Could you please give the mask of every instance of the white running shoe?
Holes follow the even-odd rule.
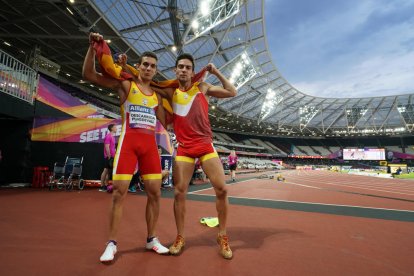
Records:
[[[114,258],[117,251],[117,247],[113,242],[109,242],[106,247],[106,248],[104,252],[100,258],[100,261],[103,262],[109,262],[113,261]]]
[[[158,238],[155,237],[151,242],[147,242],[146,245],[146,249],[148,250],[152,250],[159,254],[167,254],[169,253],[169,249],[163,246],[158,239]]]

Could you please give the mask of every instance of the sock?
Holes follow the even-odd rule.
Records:
[[[152,242],[155,237],[148,237],[147,239],[147,243],[151,242],[151,240]]]

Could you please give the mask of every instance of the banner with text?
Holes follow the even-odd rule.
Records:
[[[115,124],[117,129],[115,136],[117,138],[121,135],[121,119],[84,118],[45,118],[39,117],[34,119],[34,126],[31,133],[31,137],[32,141],[66,142],[87,143],[93,142],[96,143],[103,143],[105,137],[108,132],[108,125]],[[167,153],[172,154],[173,150],[170,139],[170,135],[157,120],[156,131],[156,138],[157,144],[161,146]]]

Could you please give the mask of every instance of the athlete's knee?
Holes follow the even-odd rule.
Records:
[[[159,199],[161,196],[161,192],[160,188],[154,189],[148,189],[146,188],[147,197],[151,200],[159,200]]]
[[[116,187],[113,187],[112,198],[112,199],[115,205],[116,204],[120,203],[125,199],[127,192],[125,191],[124,193],[123,189],[120,189]]]
[[[219,198],[219,199],[227,197],[227,187],[225,185],[221,185],[219,186],[218,186],[214,188],[217,198]]]
[[[176,186],[174,189],[174,193],[176,201],[177,200],[185,200],[187,192],[187,188],[183,187]]]

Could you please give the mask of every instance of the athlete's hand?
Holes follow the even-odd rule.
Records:
[[[118,63],[122,66],[124,66],[122,67],[126,66],[127,62],[127,55],[123,53],[124,54],[120,54],[118,58]]]
[[[206,68],[207,72],[212,73],[210,74],[216,75],[218,71],[218,70],[214,64],[212,63],[208,63],[210,64],[207,64]]]
[[[102,40],[103,40],[103,36],[98,33],[92,33],[92,31],[89,35],[89,43],[98,42]]]

